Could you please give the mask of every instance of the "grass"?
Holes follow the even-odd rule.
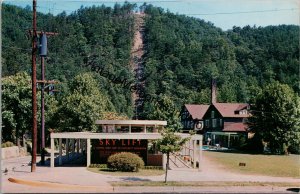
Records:
[[[202,153],[211,161],[216,163],[226,170],[240,173],[249,174],[256,174],[269,176],[282,177],[289,177],[300,178],[300,155],[291,155],[287,156],[283,155],[257,155],[237,153],[215,152],[205,151]],[[239,166],[239,163],[245,163],[247,166]]]
[[[117,182],[111,182],[109,183],[113,186],[124,186],[128,187],[133,186],[160,186],[158,187],[165,186],[172,186],[187,187],[191,186],[196,187],[219,187],[238,186],[266,186],[287,187],[299,187],[300,183],[279,182],[243,182],[223,181],[197,181],[185,182],[179,181],[181,182],[171,181],[165,183],[162,181],[119,181]]]
[[[137,172],[127,172],[113,171],[107,168],[87,168],[87,170],[91,171],[91,172],[103,174],[107,175],[118,176],[157,176],[162,175],[166,172],[164,170],[152,169],[141,169]]]

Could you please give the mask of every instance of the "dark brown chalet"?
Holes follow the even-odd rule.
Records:
[[[204,142],[210,145],[215,145],[225,147],[235,147],[239,146],[240,138],[243,137],[247,138],[247,125],[245,124],[245,120],[249,115],[249,104],[245,103],[217,103],[216,98],[216,88],[214,80],[212,83],[211,101],[210,105],[199,104],[201,105],[191,104],[187,104],[183,106],[181,113],[181,122],[183,126],[183,131],[194,130],[204,135]]]
[[[184,131],[195,130],[197,131],[203,129],[204,125],[203,118],[208,109],[210,105],[200,105],[186,104],[183,108],[181,112],[181,122],[183,126],[183,129]],[[197,125],[195,124],[201,124],[201,126],[197,128]]]

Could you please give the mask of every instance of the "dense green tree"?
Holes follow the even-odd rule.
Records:
[[[101,113],[105,111],[114,111],[114,108],[105,93],[104,93],[99,90],[99,86],[95,79],[93,78],[91,73],[85,73],[77,75],[71,82],[69,86],[70,90],[60,102],[57,116],[56,120],[58,121],[57,127],[64,131],[96,131],[98,127],[94,124],[96,120],[101,118]]]
[[[177,108],[173,102],[168,96],[162,95],[163,96],[158,96],[153,107],[149,104],[154,102],[146,102],[145,111],[144,113],[147,118],[154,120],[163,120],[167,121],[169,127],[170,127],[174,129],[179,130],[181,127],[180,121],[179,112]]]
[[[25,134],[31,134],[32,124],[32,97],[31,82],[31,78],[28,74],[24,72],[20,72],[15,75],[2,78],[2,116],[3,126],[2,134],[3,140],[8,141],[12,141],[19,145],[21,137]],[[45,115],[46,129],[49,127],[55,127],[50,124],[54,122],[52,120],[57,110],[57,100],[52,96],[45,93]],[[40,92],[37,92],[37,101],[38,109],[37,111],[38,127],[40,127],[40,120],[41,116],[40,107]]]
[[[38,13],[37,21],[38,29],[45,31],[49,31],[58,32],[59,35],[48,37],[48,55],[45,60],[46,66],[46,78],[50,80],[54,79],[66,84],[79,73],[91,71],[90,67],[85,67],[87,63],[102,67],[107,70],[117,77],[123,76],[123,79],[131,80],[134,76],[129,69],[130,54],[133,34],[133,16],[130,14],[135,5],[126,3],[125,4],[116,6],[116,9],[104,6],[83,7],[69,15],[64,12],[57,15]],[[31,40],[28,35],[28,31],[31,27],[32,13],[28,8],[24,9],[11,5],[3,4],[2,7],[2,51],[2,68],[3,66],[2,76],[14,75],[18,72],[23,71],[30,73],[31,69]],[[117,94],[115,98],[111,98],[118,112],[124,113],[131,117],[132,114],[132,105],[130,92],[128,88],[123,88],[119,85],[111,84],[111,79],[106,79],[97,74],[95,79],[99,80],[100,86],[103,91]],[[38,58],[37,78],[40,79],[39,62]]]
[[[270,148],[273,153],[287,153],[288,149],[291,145],[299,145],[300,141],[300,109],[299,98],[288,85],[277,82],[273,82],[265,87],[262,91],[257,97],[255,103],[252,108],[252,115],[249,119],[249,126],[251,131],[257,133],[262,137],[264,141],[269,143]]]
[[[14,76],[9,76],[2,79],[2,120],[3,122],[2,135],[5,141],[12,141],[19,145],[20,145],[20,139],[24,133],[31,129],[32,112],[31,109],[31,80],[30,76],[23,72],[19,72]]]

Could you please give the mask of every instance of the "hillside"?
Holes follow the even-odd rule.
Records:
[[[299,82],[299,27],[290,25],[262,27],[251,27],[247,26],[243,28],[236,27],[229,31],[225,32],[202,20],[166,12],[159,8],[148,6],[146,9],[147,18],[146,23],[146,40],[145,69],[146,73],[150,75],[146,81],[146,85],[145,89],[147,94],[160,96],[158,97],[164,103],[168,98],[175,108],[176,113],[184,103],[209,103],[210,95],[210,81],[212,77],[217,79],[218,93],[218,102],[251,102],[260,90],[262,86],[275,80],[285,83],[291,86],[296,92],[300,93]],[[160,117],[164,118],[170,110],[163,104],[159,112],[154,104],[145,102],[145,118],[149,117],[154,118]]]
[[[174,14],[151,5],[144,5],[141,9],[145,10],[143,39],[144,45],[141,60],[145,77],[143,91],[144,97],[151,96],[151,100],[144,99],[142,105],[140,119],[166,119],[171,123],[176,124],[178,120],[177,116],[183,103],[209,103],[209,84],[212,77],[217,79],[219,102],[249,102],[265,84],[277,80],[290,86],[299,94],[299,27],[291,25],[272,26],[266,27],[251,27],[247,26],[243,28],[236,27],[228,31],[223,31],[212,24],[202,20],[181,15]],[[84,72],[94,72],[94,77],[98,82],[102,91],[106,94],[117,112],[124,113],[130,117],[134,116],[133,104],[130,89],[121,84],[116,84],[109,78],[114,77],[133,83],[137,82],[130,64],[130,54],[134,45],[134,16],[133,12],[135,4],[126,3],[122,6],[117,4],[112,8],[103,6],[99,7],[82,8],[69,15],[62,13],[56,16],[38,13],[38,29],[59,32],[58,36],[49,37],[49,55],[46,60],[46,79],[55,79],[60,81],[66,88],[69,81],[78,74]],[[23,9],[13,6],[2,4],[2,55],[3,59],[2,76],[14,75],[18,72],[23,71],[30,73],[30,39],[26,38],[27,31],[31,26],[31,13],[30,8]],[[103,69],[110,73],[104,75],[99,75],[92,66]]]
[[[46,78],[49,80],[55,79],[61,81],[62,85],[67,85],[70,80],[80,73],[91,71],[91,67],[86,67],[88,63],[100,67],[109,72],[116,77],[122,77],[129,80],[133,79],[133,74],[130,70],[129,65],[130,54],[133,35],[133,17],[130,13],[133,8],[132,4],[126,4],[122,6],[117,5],[113,8],[103,6],[99,7],[83,8],[70,15],[66,15],[64,12],[56,16],[43,14],[39,13],[37,22],[38,30],[59,32],[59,36],[53,36],[48,38],[48,55],[46,59]],[[2,36],[3,46],[2,55],[3,59],[2,72],[2,76],[14,75],[18,72],[22,71],[31,72],[31,41],[29,37],[26,38],[28,30],[31,26],[32,12],[28,9],[22,9],[17,7],[3,4],[2,9]],[[95,73],[94,77],[98,80],[101,88],[110,98],[117,112],[124,113],[130,116],[132,115],[132,107],[131,96],[127,89],[111,83],[108,79]],[[40,77],[40,68],[38,64],[37,76],[39,80]],[[63,88],[68,86],[59,86]]]

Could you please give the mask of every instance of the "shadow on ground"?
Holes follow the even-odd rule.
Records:
[[[63,157],[62,155],[62,165],[59,165],[59,158],[57,154],[54,156],[56,157],[54,163],[55,163],[55,167],[81,167],[86,166],[86,156],[81,154],[75,153],[74,154],[70,154],[69,156],[64,155]],[[41,164],[41,162],[40,160],[37,164],[37,166],[42,167],[49,167],[50,165],[50,155],[46,155],[47,157],[47,158],[44,165]],[[27,165],[31,165],[30,163]]]
[[[295,192],[299,193],[300,192],[300,188],[288,188],[287,191]]]
[[[120,179],[123,181],[152,181],[149,179],[141,178],[137,177],[121,177]]]

